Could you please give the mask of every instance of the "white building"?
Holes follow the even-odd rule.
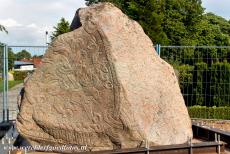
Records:
[[[16,61],[14,61],[14,66],[13,70],[18,71],[31,71],[35,69],[34,64],[31,62]]]

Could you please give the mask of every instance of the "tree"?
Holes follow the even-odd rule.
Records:
[[[86,4],[89,5],[100,2],[111,2],[117,6],[126,14],[131,18],[137,21],[143,28],[146,34],[150,37],[154,44],[159,43],[163,45],[212,45],[225,46],[230,45],[230,22],[223,18],[212,13],[208,13],[204,14],[204,9],[201,4],[203,2],[200,0],[86,0]]]
[[[2,31],[6,33],[8,33],[8,32],[4,26],[2,25],[0,25],[0,31]]]
[[[15,58],[16,56],[16,60],[29,59],[32,57],[30,53],[28,51],[24,50],[21,51],[17,53],[16,52]]]
[[[118,7],[127,15],[132,19],[137,21],[143,28],[146,34],[150,37],[154,44],[159,43],[163,45],[176,45],[181,46],[185,45],[192,46],[230,46],[230,21],[223,18],[212,13],[204,13],[204,9],[201,4],[201,0],[86,0],[86,4],[89,5],[100,2],[110,2]],[[174,66],[178,70],[180,87],[184,96],[185,101],[187,105],[224,106],[229,106],[229,98],[230,88],[228,83],[230,82],[230,53],[229,49],[209,48],[211,49],[195,48],[187,48],[183,49],[171,48],[165,49],[161,51],[161,57]]]
[[[35,55],[31,58],[38,58],[42,59],[44,55]]]
[[[70,25],[68,21],[66,20],[64,19],[66,18],[61,18],[61,19],[57,24],[57,26],[54,26],[55,31],[53,32],[51,36],[51,40],[53,40],[58,36],[62,34],[66,33],[70,31]]]
[[[150,37],[154,44],[159,43],[163,45],[187,45],[192,43],[195,44],[192,40],[194,38],[190,38],[190,34],[194,32],[193,27],[196,24],[202,19],[202,15],[205,9],[201,5],[201,0],[192,0],[194,1],[188,0],[86,0],[86,4],[89,5],[100,2],[104,2],[104,1],[113,3],[117,6],[126,14],[131,18],[137,21],[143,28],[146,34]]]
[[[143,28],[146,34],[150,37],[154,44],[158,43],[163,44],[169,44],[169,39],[165,32],[164,31],[163,25],[164,19],[164,10],[163,6],[164,4],[162,0],[157,1],[155,0],[146,0],[140,1],[134,0],[130,0],[130,2],[125,1],[121,2],[124,4],[118,3],[117,5],[122,7],[122,8],[127,15],[138,22]]]
[[[15,55],[11,48],[8,48],[8,68],[9,70],[13,68],[15,59]],[[0,56],[2,57],[0,61],[0,72],[4,71],[3,70],[3,48],[0,48]]]
[[[15,59],[16,61],[15,55],[11,48],[8,48],[8,68],[9,70],[13,68],[14,64]]]

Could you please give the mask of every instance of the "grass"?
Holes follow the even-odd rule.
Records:
[[[17,85],[24,82],[22,81],[24,80],[18,80],[14,81],[8,81],[8,88],[10,89]],[[0,84],[0,92],[4,91],[3,90],[4,84],[3,86],[3,82],[1,79]]]

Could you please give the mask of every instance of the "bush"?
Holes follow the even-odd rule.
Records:
[[[179,80],[180,87],[181,91],[183,94],[185,102],[187,106],[192,106],[193,104],[192,97],[191,93],[192,95],[193,81],[193,71],[194,67],[189,65],[182,65],[175,68],[178,70],[179,74],[178,76]]]
[[[220,107],[212,106],[214,107],[198,106],[191,106],[193,107],[188,107],[188,111],[191,118],[195,118],[210,119],[221,119],[230,120],[230,107]]]
[[[207,82],[208,84],[207,77],[208,67],[206,63],[200,62],[201,63],[196,63],[194,69],[193,78],[193,82],[194,84],[192,85],[193,89],[193,93],[192,91],[193,97],[193,104],[194,102],[197,103],[193,105],[205,105],[207,97],[206,99]]]
[[[33,72],[30,71],[16,71],[13,73],[14,79],[15,80],[24,80],[28,75],[29,74]]]
[[[183,94],[185,102],[187,106],[192,106],[196,105],[212,107],[213,106],[221,107],[222,106],[230,106],[230,96],[229,98],[230,90],[230,64],[226,62],[228,61],[225,61],[221,62],[216,62],[209,66],[206,63],[202,62],[197,63],[193,66],[189,65],[185,65],[177,66],[176,68],[179,72],[179,80],[181,91]]]
[[[209,71],[212,71],[211,76],[211,82],[210,80],[211,86],[210,84],[211,94],[209,95],[213,96],[211,101],[213,105],[218,106],[228,106],[230,105],[229,103],[230,85],[229,87],[230,79],[230,64],[226,62],[222,62],[224,63],[216,63],[211,66],[211,70]]]

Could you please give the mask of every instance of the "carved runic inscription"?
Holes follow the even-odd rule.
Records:
[[[172,67],[161,59],[154,50],[151,40],[144,32],[140,25],[126,16],[120,9],[109,3],[99,3],[85,8],[79,9],[76,14],[75,19],[71,27],[73,31],[59,36],[52,43],[44,56],[42,66],[35,70],[32,76],[27,80],[25,84],[23,97],[21,97],[19,113],[16,121],[18,132],[33,145],[49,145],[53,146],[66,145],[86,145],[93,151],[117,149],[118,148],[135,148],[145,144],[148,140],[149,146],[159,145],[182,144],[186,142],[188,138],[192,138],[191,120],[190,119],[180,91],[178,82]]]
[[[76,32],[77,33],[82,33],[75,35],[76,39],[70,39],[74,36],[69,37],[66,35],[62,36],[56,40],[55,45],[51,45],[44,59],[44,66],[34,74],[33,78],[37,78],[38,80],[32,79],[34,87],[32,85],[30,88],[35,89],[41,93],[36,98],[27,98],[36,100],[37,101],[32,101],[35,108],[40,110],[34,110],[33,115],[33,119],[37,125],[43,129],[49,135],[61,142],[66,142],[78,144],[87,144],[93,146],[99,144],[100,140],[97,139],[98,134],[104,135],[112,139],[116,143],[120,143],[116,131],[118,129],[123,129],[119,116],[119,85],[116,80],[116,76],[113,64],[108,60],[106,48],[107,45],[102,38],[102,33],[99,31],[94,31],[93,33],[89,33],[83,29]],[[45,114],[49,117],[44,119],[44,115]],[[78,35],[81,35],[81,38],[77,38]],[[63,133],[68,135],[63,135]]]

